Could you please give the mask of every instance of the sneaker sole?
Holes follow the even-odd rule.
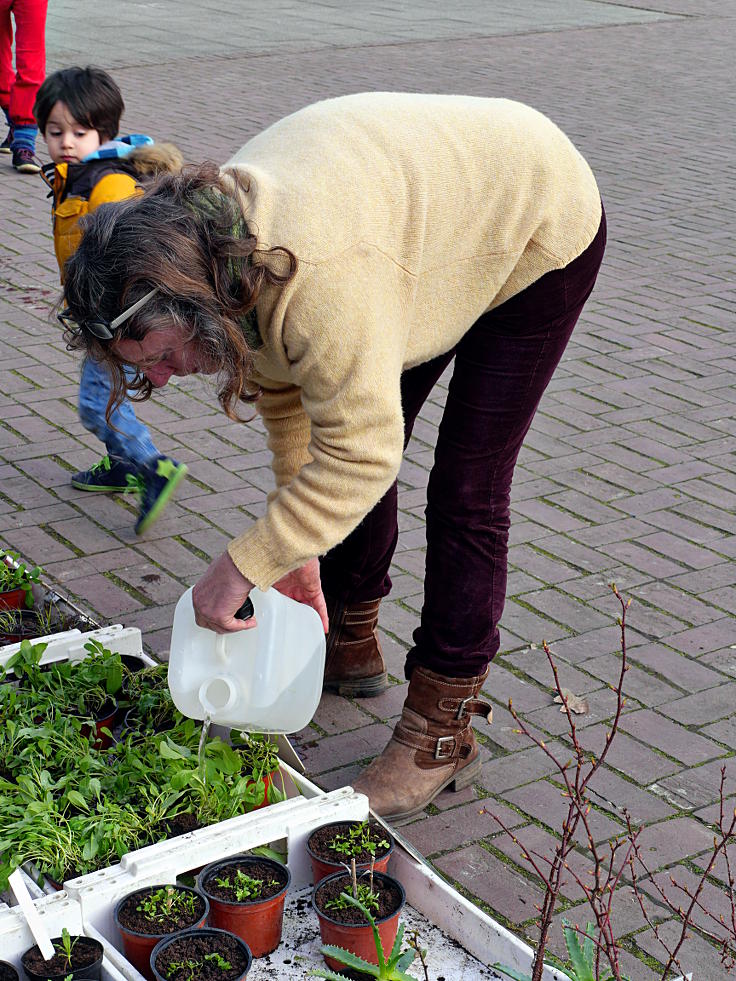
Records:
[[[136,535],[140,535],[146,531],[158,518],[165,507],[168,503],[175,489],[188,472],[188,467],[184,464],[182,464],[160,495],[152,508],[142,521],[137,524],[135,530]]]
[[[99,485],[94,485],[75,481],[73,478],[70,482],[72,487],[85,491],[99,493],[122,493],[129,489],[127,485],[123,486]]]
[[[9,147],[0,147],[0,154],[3,154],[10,155],[12,151]]]
[[[35,165],[27,164],[23,164],[14,168],[18,173],[27,174],[36,174],[40,173],[40,167]]]

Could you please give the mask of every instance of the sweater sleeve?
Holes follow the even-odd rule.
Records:
[[[260,385],[262,393],[256,404],[257,410],[264,422],[268,435],[268,446],[272,454],[272,466],[277,488],[287,485],[311,459],[309,448],[311,433],[311,423],[302,406],[301,391],[297,386],[273,382],[257,375],[254,379]]]
[[[360,247],[309,276],[307,283],[292,296],[284,319],[282,344],[295,388],[299,390],[303,417],[296,409],[296,390],[284,390],[273,404],[266,403],[264,416],[275,455],[274,468],[280,485],[270,499],[266,514],[229,545],[228,551],[239,570],[260,589],[268,588],[279,578],[342,541],[386,492],[398,473],[404,446],[400,383],[405,345],[407,273],[371,248]],[[307,420],[309,424],[308,452],[303,449]]]

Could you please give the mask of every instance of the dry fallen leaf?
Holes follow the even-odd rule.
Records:
[[[567,702],[570,712],[577,714],[587,714],[590,710],[587,700],[576,695],[570,689],[562,688],[561,692]],[[559,694],[554,697],[554,703],[561,704],[560,712],[565,712],[565,706],[562,698]]]

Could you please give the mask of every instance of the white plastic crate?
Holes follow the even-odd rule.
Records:
[[[285,841],[292,878],[290,910],[304,909],[312,874],[304,842],[313,828],[333,820],[366,819],[369,815],[367,798],[348,787],[326,793],[301,775],[285,761],[282,765],[291,799],[130,853],[117,865],[65,882],[64,891],[35,901],[59,934],[63,924],[102,941],[105,949],[105,979],[142,981],[140,974],[120,954],[112,914],[116,901],[134,889],[158,883],[172,882],[181,874],[215,860],[237,854],[262,844]],[[475,981],[499,976],[488,968],[496,961],[525,972],[531,968],[532,951],[528,946],[449,886],[395,831],[398,845],[388,870],[404,884],[409,908],[403,918],[410,929],[417,929],[424,946],[432,942],[432,975]],[[314,966],[320,962],[317,920],[311,911],[299,915],[314,922],[308,931],[290,913],[291,932],[274,955],[255,961],[250,973],[251,979],[305,977],[304,957]],[[147,663],[155,663],[143,653],[141,632],[116,625],[84,633],[76,630],[42,639],[48,644],[41,663],[63,660],[80,660],[87,655],[83,645],[92,637],[114,652],[142,657]],[[0,951],[8,947],[11,964],[32,942],[18,909],[0,910]],[[564,973],[546,967],[543,981],[568,981]],[[282,740],[282,758],[298,763],[287,740]],[[17,650],[18,644],[0,648],[0,665]],[[442,936],[456,942],[443,945]],[[70,922],[61,922],[65,914]]]
[[[150,664],[155,663],[143,653],[141,631],[136,628],[127,628],[117,624],[82,633],[77,627],[71,630],[32,639],[31,644],[45,643],[47,647],[42,657],[41,663],[48,663],[61,660],[79,661],[87,655],[83,645],[92,639],[97,640],[112,651],[121,654],[143,656]],[[20,642],[0,646],[0,665],[4,665],[11,656],[19,650]]]
[[[81,909],[78,902],[69,898],[66,892],[62,891],[50,896],[45,896],[35,900],[35,905],[50,936],[59,937],[64,927],[73,935],[87,933],[82,922]],[[0,908],[0,958],[15,966],[23,977],[20,956],[36,943],[18,906],[9,908]],[[103,941],[102,981],[127,981],[129,975],[118,970],[109,958],[110,953],[118,955],[107,943]]]

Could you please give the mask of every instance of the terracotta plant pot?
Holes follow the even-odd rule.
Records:
[[[173,981],[166,974],[158,972],[157,963],[159,959],[173,944],[180,946],[180,942],[186,943],[191,937],[206,943],[208,939],[229,938],[235,949],[241,953],[244,966],[240,973],[231,972],[228,981],[240,981],[246,977],[252,962],[252,955],[245,941],[229,932],[209,927],[205,927],[201,929],[186,930],[160,941],[151,953],[150,963],[155,981]],[[176,956],[180,956],[179,951]]]
[[[178,885],[169,886],[179,892],[194,894],[199,901],[197,915],[193,921],[183,923],[169,930],[160,930],[156,933],[138,932],[120,922],[120,912],[131,903],[134,909],[140,898],[159,888],[168,888],[168,884],[161,886],[151,886],[137,890],[122,898],[116,905],[114,911],[114,921],[122,940],[124,953],[127,958],[146,979],[153,981],[154,976],[150,963],[151,953],[160,940],[184,929],[196,929],[204,926],[209,910],[208,899],[192,888]],[[156,929],[156,924],[151,924],[151,929]]]
[[[102,730],[105,729],[112,731],[118,712],[118,704],[116,698],[109,697],[101,707],[95,717],[94,725],[96,736],[96,742],[98,749],[104,749],[109,748],[112,743],[112,737]],[[86,723],[81,726],[81,732],[83,736],[88,737],[91,731],[91,727]]]
[[[75,944],[72,954],[73,970],[69,970],[58,962],[62,959],[57,955],[46,963],[37,946],[30,947],[21,957],[21,963],[29,981],[63,981],[67,978],[77,981],[83,979],[101,979],[103,948],[99,941],[83,936],[71,937]],[[88,962],[82,966],[74,966],[76,957],[84,954]],[[61,938],[57,937],[52,939],[55,946],[61,944]]]
[[[15,967],[5,961],[0,961],[0,981],[20,981],[20,976]]]
[[[249,810],[254,810],[263,808],[269,806],[269,802],[268,798],[270,789],[274,782],[276,774],[279,772],[278,769],[273,772],[265,775],[261,778],[264,784],[264,798],[262,803],[254,806]],[[247,783],[248,788],[252,786],[257,782],[252,780]]]
[[[39,636],[39,623],[35,612],[21,607],[10,607],[5,609],[5,613],[2,618],[4,622],[8,615],[12,615],[13,623],[0,622],[0,645],[16,643],[25,639],[33,639]],[[0,607],[0,611],[4,608]]]
[[[198,889],[208,900],[210,905],[209,924],[214,927],[230,931],[245,940],[254,957],[261,957],[274,951],[278,946],[281,940],[285,899],[291,879],[290,871],[286,866],[274,860],[259,856],[242,855],[211,863],[204,868],[198,878]],[[262,900],[257,899],[240,901],[223,899],[213,892],[216,887],[215,878],[228,876],[241,867],[246,874],[251,866],[255,868],[266,866],[281,885],[278,891]]]
[[[350,865],[350,858],[346,855],[342,861],[338,860],[333,861],[327,860],[324,856],[316,854],[312,847],[312,838],[326,829],[343,829],[349,826],[356,826],[362,823],[358,821],[348,821],[344,820],[328,823],[314,829],[308,837],[306,845],[312,866],[313,878],[313,884],[317,884],[324,878],[335,873],[345,871],[345,865]],[[375,826],[385,840],[389,840],[389,849],[374,862],[374,871],[387,872],[388,863],[395,846],[394,838],[380,826]],[[356,868],[359,873],[370,868],[370,860],[363,862],[356,862]]]
[[[343,872],[329,876],[314,886],[312,894],[312,904],[319,919],[321,939],[324,945],[330,945],[343,948],[374,964],[378,964],[378,959],[371,926],[367,921],[359,924],[343,923],[339,920],[340,911],[328,912],[322,910],[319,905],[319,896],[330,884],[345,879],[345,892],[350,890],[350,876]],[[400,914],[406,902],[405,892],[400,882],[392,877],[381,873],[375,873],[374,880],[381,880],[387,885],[394,887],[398,894],[398,905],[394,911],[380,918],[375,917],[383,949],[386,957],[391,950],[397,934]],[[323,955],[326,963],[332,970],[339,971],[344,970],[344,966],[329,956]]]
[[[24,590],[20,588],[10,590],[0,591],[0,610],[5,609],[21,609],[26,607],[26,595]]]

